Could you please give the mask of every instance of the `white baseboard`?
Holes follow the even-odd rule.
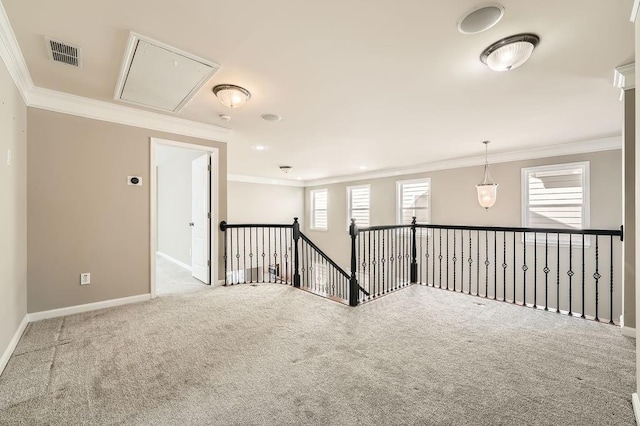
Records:
[[[134,296],[91,303],[44,311],[32,313],[28,314],[28,321],[31,322],[74,314],[91,311],[118,306],[150,300],[152,295],[148,294],[143,294]]]
[[[162,252],[156,250],[156,254],[177,265],[189,271],[192,271],[192,267]]]
[[[627,327],[622,326],[621,329],[622,335],[632,338],[636,338],[636,332],[635,328]]]
[[[636,424],[640,424],[640,400],[638,396],[638,393],[633,393],[632,396],[632,402]]]
[[[14,335],[12,339],[2,355],[0,359],[0,376],[4,370],[16,347],[29,322],[28,315],[25,315]]]

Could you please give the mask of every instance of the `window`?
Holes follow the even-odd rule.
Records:
[[[430,189],[431,185],[430,178],[425,178],[421,179],[400,181],[397,182],[397,224],[411,224],[413,216],[417,217],[417,223],[422,224],[426,224],[430,222]]]
[[[316,230],[327,230],[328,220],[327,216],[328,194],[327,189],[310,190],[311,200],[311,229]]]
[[[522,168],[523,223],[523,227],[571,229],[585,229],[589,227],[589,162],[583,162],[547,166]],[[579,234],[574,236],[575,242],[580,242],[582,238]]]
[[[347,226],[349,226],[352,218],[356,219],[356,223],[358,227],[366,227],[370,226],[370,185],[362,185],[360,186],[353,186],[347,187],[347,204],[348,208],[347,215]]]

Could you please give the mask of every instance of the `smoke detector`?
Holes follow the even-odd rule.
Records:
[[[284,172],[285,174],[290,172],[293,169],[292,166],[282,165],[284,166],[279,166],[280,170]]]
[[[45,37],[46,46],[49,59],[55,62],[59,62],[76,67],[81,67],[81,48],[71,44],[48,37]]]

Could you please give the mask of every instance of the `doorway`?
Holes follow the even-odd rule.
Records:
[[[209,147],[151,138],[151,254],[151,294],[153,299],[157,295],[177,294],[205,289],[215,281],[216,271],[212,259],[216,259],[217,237],[213,224],[217,217],[217,149]]]

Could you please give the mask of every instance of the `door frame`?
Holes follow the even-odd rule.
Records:
[[[219,181],[218,177],[219,165],[219,149],[211,146],[174,141],[160,138],[150,137],[150,195],[150,293],[153,300],[156,296],[156,267],[157,235],[157,197],[156,150],[159,145],[170,146],[209,152],[210,156],[211,169],[210,174],[210,206],[211,210],[210,229],[210,235],[209,239],[210,243],[209,257],[210,263],[210,285],[213,286],[218,282],[217,277],[218,268],[217,261],[217,254],[219,250],[219,245],[217,228],[216,224],[219,217]]]

